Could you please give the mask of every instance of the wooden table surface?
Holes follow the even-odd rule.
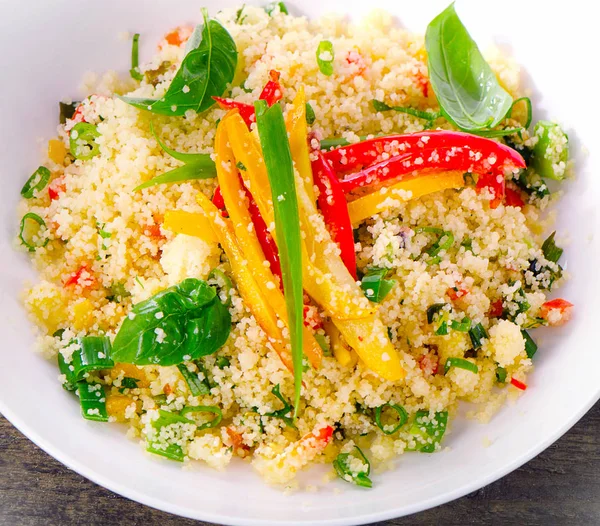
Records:
[[[406,518],[389,521],[378,526],[404,525],[457,524],[592,525],[600,524],[600,406],[598,403],[578,424],[556,443],[526,465],[493,484],[453,502]],[[104,526],[122,524],[128,525],[197,526],[203,523],[177,517],[150,508],[116,495],[71,471],[39,449],[0,415],[0,526]]]

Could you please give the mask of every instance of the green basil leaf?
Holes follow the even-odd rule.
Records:
[[[503,119],[511,107],[512,98],[500,85],[495,75],[481,54],[477,46],[457,15],[453,3],[429,24],[426,32],[425,43],[428,56],[428,65],[431,84],[439,103],[443,115],[462,130],[471,131],[494,127]]]
[[[121,97],[124,101],[140,109],[163,115],[178,116],[184,115],[187,110],[193,110],[199,113],[205,111],[214,104],[213,96],[221,96],[233,79],[237,64],[237,49],[234,41],[225,28],[217,21],[209,18],[205,8],[203,12],[204,22],[203,26],[198,25],[186,44],[186,54],[181,65],[164,96],[160,99]]]
[[[125,319],[113,343],[112,357],[114,361],[139,365],[175,365],[214,353],[227,341],[231,327],[231,316],[227,308],[219,301],[215,289],[198,279],[188,278],[177,285],[166,289],[133,307],[131,312]]]

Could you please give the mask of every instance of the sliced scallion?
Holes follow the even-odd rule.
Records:
[[[527,110],[527,116],[525,124],[523,126],[526,131],[528,129],[532,121],[533,116],[532,113],[532,103],[530,97],[521,97],[514,100],[505,118],[511,118],[514,107],[520,102],[524,102],[526,106]]]
[[[124,377],[121,381],[121,388],[128,389],[133,389],[137,388],[137,385],[139,381],[138,379],[129,377]]]
[[[69,362],[67,364],[61,351],[57,353],[57,358],[59,370],[62,375],[64,375],[64,380],[62,383],[63,388],[68,391],[73,391],[77,389],[77,381],[75,377],[74,368]]]
[[[315,333],[314,335],[315,339],[321,348],[325,356],[331,356],[331,350],[329,345],[324,335],[319,333]]]
[[[286,425],[292,428],[297,429],[290,415],[292,414],[293,406],[281,395],[280,390],[280,386],[278,383],[272,390],[272,394],[280,400],[284,404],[283,408],[273,412],[267,413],[263,416],[267,416],[281,419]]]
[[[98,383],[79,382],[77,385],[82,415],[86,419],[95,421],[106,422],[108,421],[108,416],[106,406],[106,396],[102,385]]]
[[[182,409],[180,413],[182,416],[193,413],[212,413],[216,415],[216,417],[209,421],[199,425],[197,425],[197,430],[200,430],[217,427],[221,422],[223,417],[222,412],[220,408],[216,406],[187,406]]]
[[[110,339],[106,336],[86,336],[77,338],[76,342],[79,348],[73,352],[71,362],[76,381],[78,382],[84,379],[85,374],[96,370],[109,369],[114,367],[114,363],[110,356],[111,354],[111,346]]]
[[[450,325],[453,330],[460,332],[468,332],[471,327],[471,322],[470,318],[466,317],[465,317],[461,320],[463,321],[457,322],[456,320],[452,320]]]
[[[143,75],[141,73],[139,69],[139,40],[140,34],[138,33],[134,33],[132,41],[131,64],[130,74],[133,79],[140,81],[143,79]]]
[[[391,435],[398,431],[408,420],[408,415],[404,407],[389,402],[375,408],[374,419],[377,426],[385,435]],[[397,413],[397,422],[393,426],[384,425],[381,421],[382,412],[387,406]],[[388,428],[392,427],[392,429]]]
[[[436,314],[440,312],[447,304],[445,303],[435,303],[437,304],[433,304],[426,310],[427,316],[427,321],[430,325],[434,321]]]
[[[481,323],[479,323],[471,327],[469,331],[469,335],[474,349],[477,349],[481,348],[482,344],[481,340],[489,337],[485,329]]]
[[[189,389],[193,396],[199,396],[208,394],[210,391],[210,389],[206,382],[199,379],[198,374],[190,371],[185,364],[180,364],[176,366],[181,373],[184,378]]]
[[[220,356],[216,358],[216,364],[219,369],[223,369],[226,367],[230,366],[230,361],[227,357],[221,356]]]
[[[28,199],[34,197],[35,193],[39,192],[45,188],[50,178],[51,174],[50,170],[44,166],[40,166],[30,177],[25,184],[21,190],[21,196]]]
[[[98,131],[96,126],[83,122],[78,123],[71,129],[69,137],[70,152],[76,159],[83,160],[88,160],[100,154],[99,144],[95,140],[102,135]]]
[[[378,303],[384,299],[396,283],[396,280],[385,279],[385,276],[389,273],[389,269],[383,268],[370,268],[362,279],[360,285],[366,296],[371,302]]]
[[[332,41],[324,40],[319,43],[317,48],[316,55],[317,62],[319,69],[323,74],[330,77],[333,73],[334,50]]]
[[[447,374],[450,368],[453,367],[464,369],[470,371],[474,373],[478,373],[478,369],[477,365],[470,361],[462,358],[451,357],[446,360],[444,367],[444,374]]]
[[[448,411],[436,412],[431,418],[429,410],[418,410],[415,416],[415,419],[410,429],[410,433],[415,436],[415,440],[417,443],[415,450],[422,452],[431,453],[435,451],[436,445],[440,443],[446,430],[448,417]]]
[[[398,112],[403,113],[422,119],[432,122],[441,117],[442,116],[440,112],[433,112],[423,111],[408,107],[394,106],[390,106],[379,100],[373,99],[372,104],[375,110],[378,112],[388,111],[392,110]]]
[[[183,462],[184,460],[184,454],[182,449],[180,445],[175,444],[171,444],[164,449],[160,447],[156,444],[147,444],[146,450],[151,453],[162,456],[174,461]]]
[[[443,229],[435,227],[422,227],[415,229],[415,233],[426,233],[435,234],[437,237],[436,241],[426,250],[426,253],[429,257],[428,264],[438,264],[441,260],[439,253],[447,250],[454,244],[454,237],[451,231],[443,231]]]
[[[47,229],[45,221],[38,215],[32,212],[28,212],[21,218],[19,236],[21,242],[30,252],[34,252],[38,248],[44,247],[48,244],[49,240],[43,236]]]
[[[370,473],[370,462],[359,447],[355,446],[351,452],[347,453],[340,453],[333,462],[333,466],[337,474],[341,479],[359,486],[368,488],[372,488],[372,482],[369,477]],[[355,464],[352,460],[357,458],[362,462],[362,468],[354,471],[351,466]]]
[[[276,104],[268,108],[266,101],[256,101],[255,108],[258,132],[263,153],[273,201],[277,246],[279,250],[290,337],[295,388],[294,409],[294,417],[298,415],[302,381],[303,311],[302,263],[300,223],[293,164],[281,106]]]
[[[444,319],[440,324],[435,333],[442,336],[447,335],[449,334],[447,322]]]

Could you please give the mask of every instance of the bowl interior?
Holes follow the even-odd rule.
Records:
[[[564,184],[565,195],[559,206],[557,230],[571,239],[563,257],[572,279],[559,294],[576,304],[574,320],[563,328],[540,333],[535,372],[529,377],[529,387],[517,404],[505,407],[487,426],[457,419],[446,442],[450,449],[435,455],[416,454],[399,457],[397,469],[377,476],[375,487],[369,492],[336,482],[319,488],[316,493],[300,492],[290,496],[265,486],[247,464],[239,462],[223,473],[200,467],[183,472],[178,465],[144,455],[136,443],[126,440],[121,428],[81,420],[77,401],[59,387],[56,367],[32,352],[33,338],[30,325],[20,305],[19,294],[25,280],[35,278],[25,255],[12,250],[18,222],[15,207],[21,186],[37,165],[43,141],[54,134],[57,118],[57,102],[66,96],[75,96],[84,71],[129,70],[130,43],[117,38],[122,30],[142,33],[142,56],[149,56],[161,33],[176,25],[200,20],[199,3],[188,0],[78,2],[74,0],[57,0],[53,2],[5,2],[0,8],[0,48],[7,50],[19,45],[19,51],[4,57],[5,84],[0,102],[0,157],[1,161],[0,220],[0,324],[3,336],[0,354],[0,409],[25,434],[52,455],[85,476],[121,494],[157,508],[195,518],[230,524],[309,523],[358,524],[414,512],[475,490],[522,464],[558,438],[598,399],[600,389],[596,376],[600,363],[595,337],[597,320],[600,315],[597,264],[600,258],[599,218],[596,205],[600,196],[600,179],[591,176],[599,170],[597,123],[585,94],[598,85],[598,70],[587,65],[588,36],[594,31],[592,7],[580,5],[576,24],[564,25],[564,11],[552,3],[546,5],[543,22],[535,2],[457,2],[458,12],[483,47],[492,42],[500,45],[527,69],[523,78],[532,91],[535,119],[550,117],[566,125],[577,166],[577,179]],[[292,13],[313,16],[333,11],[358,18],[376,6],[387,8],[405,27],[421,32],[447,2],[377,1],[373,2],[300,0],[287,3]],[[207,0],[205,4],[213,11],[239,2]],[[320,485],[319,467],[306,475]],[[484,437],[492,443],[484,448]]]

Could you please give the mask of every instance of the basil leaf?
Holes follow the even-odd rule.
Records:
[[[221,96],[232,81],[235,73],[237,62],[237,49],[235,43],[225,28],[215,20],[209,20],[207,10],[203,9],[204,24],[197,26],[186,45],[186,54],[179,69],[164,96],[160,99],[121,97],[121,99],[139,109],[151,111],[153,113],[174,116],[183,116],[187,110],[193,110],[199,113],[205,111],[214,104],[213,96]]]
[[[479,49],[458,17],[453,3],[429,24],[426,32],[425,43],[428,56],[428,66],[431,84],[439,103],[443,116],[463,130],[473,131],[496,126],[505,116],[511,107],[513,99],[499,84],[495,75],[481,54]]]
[[[175,365],[214,353],[227,341],[231,327],[231,317],[227,308],[219,301],[215,289],[198,279],[188,278],[177,285],[166,289],[146,300],[135,305],[130,313],[125,319],[113,343],[112,357],[114,361],[139,365]]]

